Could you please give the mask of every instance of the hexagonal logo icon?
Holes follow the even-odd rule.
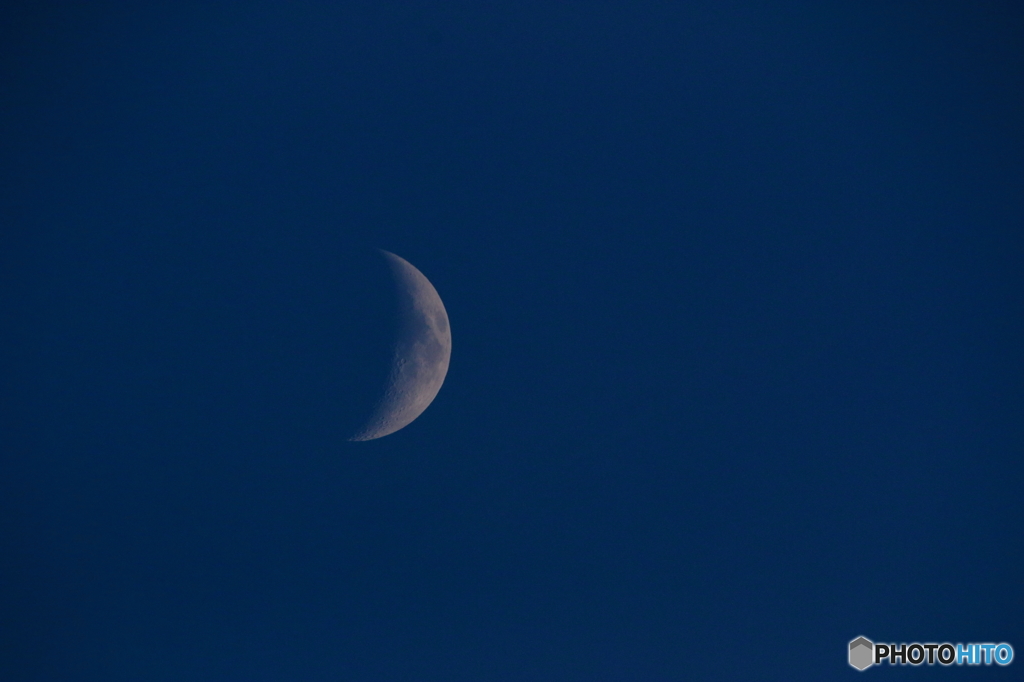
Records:
[[[862,671],[869,667],[873,664],[873,642],[862,636],[852,640],[849,644],[849,664],[858,670]]]

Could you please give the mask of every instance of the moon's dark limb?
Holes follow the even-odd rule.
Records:
[[[376,439],[398,431],[416,419],[432,402],[442,385],[448,369],[451,350],[451,336],[447,313],[437,291],[421,272],[405,260],[390,252],[382,251],[390,267],[397,291],[398,305],[397,337],[394,344],[391,367],[384,392],[367,423],[349,440],[360,441]]]

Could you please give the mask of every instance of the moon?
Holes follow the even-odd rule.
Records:
[[[397,337],[393,346],[391,365],[382,396],[375,406],[369,419],[349,440],[354,441],[368,441],[392,434],[414,421],[432,402],[443,384],[449,365],[451,350],[451,335],[447,312],[435,288],[421,272],[407,261],[392,253],[381,250],[390,268],[398,299]]]

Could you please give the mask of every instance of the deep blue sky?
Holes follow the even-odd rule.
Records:
[[[1010,641],[1024,657],[1024,362],[1024,13],[1015,2],[391,3],[8,3],[0,27],[0,680],[82,680],[845,680],[856,677],[1013,679],[1024,659],[1003,670],[882,669],[858,673],[846,665],[846,642],[861,634],[877,641]],[[367,322],[387,303],[383,286],[358,264],[372,246],[396,252],[426,273],[445,300],[454,334],[451,371],[435,403],[411,426],[378,442],[347,443],[339,426],[357,400],[340,376],[375,339]]]

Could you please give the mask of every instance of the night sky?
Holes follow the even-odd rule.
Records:
[[[666,680],[1020,679],[1024,650],[1024,11],[1018,2],[372,2],[7,2],[0,23],[0,677],[11,682]],[[347,442],[347,430],[371,399],[375,363],[387,349],[391,293],[372,256],[379,247],[409,260],[437,287],[451,321],[453,348],[447,380],[432,405],[406,429],[372,442]],[[847,642],[861,635],[877,642],[1010,642],[1020,658],[1005,668],[894,667],[857,672],[847,664]]]

